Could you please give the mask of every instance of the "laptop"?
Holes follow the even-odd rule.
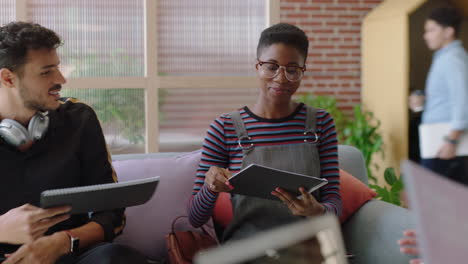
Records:
[[[334,215],[324,215],[294,223],[261,233],[249,238],[229,242],[219,247],[210,249],[200,252],[196,255],[194,263],[199,264],[233,264],[244,263],[267,264],[287,263],[304,264],[347,264],[346,255],[340,227],[338,220]]]
[[[455,182],[424,168],[413,162],[405,160],[402,164],[402,171],[406,188],[409,206],[415,218],[419,249],[425,264],[456,263],[467,263],[468,255],[468,210],[467,206],[468,198],[468,187]]]

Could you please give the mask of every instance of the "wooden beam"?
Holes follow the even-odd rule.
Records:
[[[257,87],[257,78],[253,77],[207,77],[203,76],[181,77],[164,76],[159,78],[159,83],[158,87],[167,89],[188,88],[227,88],[225,89],[234,88],[253,88]]]
[[[265,11],[266,17],[266,27],[276,24],[280,22],[280,0],[265,0],[266,2],[266,13]]]
[[[157,13],[158,1],[152,0],[145,0],[144,10],[145,18],[144,16],[145,52],[145,74],[147,77],[147,83],[145,93],[145,110],[146,132],[146,153],[158,152],[159,148],[159,119],[158,78],[158,66],[157,59],[158,53],[154,51],[158,51],[157,42]]]
[[[27,0],[16,0],[15,5],[16,6],[15,18],[16,21],[22,21],[26,22],[27,20]]]
[[[147,80],[143,77],[98,77],[96,78],[73,78],[67,79],[67,82],[62,86],[69,89],[115,89],[138,88],[145,88]]]

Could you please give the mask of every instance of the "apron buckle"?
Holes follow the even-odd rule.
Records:
[[[317,143],[319,139],[318,134],[312,131],[307,131],[303,133],[305,134],[304,135],[305,137],[308,133],[313,134],[314,134],[314,141],[311,142],[313,143]],[[304,139],[304,142],[308,142],[308,140],[306,139]]]
[[[250,143],[250,145],[245,147],[243,146],[241,141],[244,139],[249,140],[251,140],[251,137],[247,136],[244,136],[240,137],[238,141],[238,145],[241,149],[246,150],[250,149],[254,147],[254,144],[252,143]]]

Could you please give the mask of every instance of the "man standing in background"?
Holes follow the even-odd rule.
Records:
[[[464,132],[468,127],[468,56],[459,39],[460,27],[463,18],[454,8],[444,7],[432,11],[425,23],[424,39],[429,49],[435,51],[431,67],[427,77],[425,90],[426,98],[422,120],[422,124],[448,123],[450,127],[449,132],[445,135],[443,143],[440,147],[435,158],[420,160],[423,166],[435,172],[462,183],[468,183],[467,156],[457,156],[456,153],[459,141]],[[415,110],[415,105],[410,104],[411,109]]]

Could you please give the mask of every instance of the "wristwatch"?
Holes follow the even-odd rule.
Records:
[[[76,254],[79,250],[79,244],[80,240],[78,236],[74,235],[70,230],[64,230],[65,233],[69,236],[70,240],[70,251],[72,254]]]
[[[445,141],[453,145],[457,145],[458,144],[458,140],[454,139],[451,139],[447,136],[445,136],[444,139]]]

